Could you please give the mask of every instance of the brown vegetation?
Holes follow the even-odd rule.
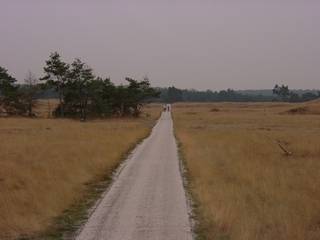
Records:
[[[159,113],[158,107],[147,107],[144,115],[140,118],[96,120],[83,123],[73,120],[10,118],[4,118],[0,119],[0,235],[0,239],[15,238],[22,234],[33,234],[44,230],[51,225],[54,218],[58,216],[66,209],[79,200],[87,188],[86,184],[95,181],[109,174],[119,163],[123,155],[141,139],[147,135]],[[44,101],[42,107],[39,111],[45,114],[48,102]]]
[[[306,103],[300,104],[296,104],[300,106],[298,106],[290,109],[285,112],[285,113],[294,114],[320,114],[320,102],[319,100],[315,100]]]
[[[295,115],[281,114],[291,109],[300,107],[300,104],[276,103],[220,103],[218,104],[177,104],[174,108],[174,119],[177,136],[182,145],[182,151],[189,171],[191,191],[196,200],[199,224],[198,232],[200,239],[262,240],[267,239],[288,240],[312,240],[320,239],[320,180],[319,176],[320,166],[320,116],[312,114]],[[316,102],[304,103],[305,106],[319,109],[320,103]],[[212,108],[218,108],[219,112],[211,112]],[[290,153],[286,155],[280,145]]]

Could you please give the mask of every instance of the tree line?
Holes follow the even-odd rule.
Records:
[[[277,99],[275,99],[279,101],[292,102],[301,102],[313,100],[320,98],[320,91],[316,92],[318,93],[316,94],[312,92],[306,92],[300,95],[297,93],[289,89],[288,85],[280,85],[276,84],[272,90],[273,94],[277,96]]]
[[[57,117],[78,117],[83,120],[86,120],[87,116],[98,117],[104,117],[113,115],[122,116],[139,116],[144,104],[152,101],[172,103],[177,102],[261,102],[273,101],[300,102],[312,100],[320,97],[320,93],[308,92],[301,94],[291,90],[287,85],[280,85],[276,84],[272,90],[273,95],[254,94],[244,94],[232,89],[217,91],[206,90],[202,91],[184,89],[180,89],[173,86],[166,88],[152,88],[147,77],[140,81],[128,77],[126,80],[127,84],[117,86],[111,82],[110,78],[104,78],[94,75],[93,69],[79,59],[75,59],[71,64],[64,62],[58,52],[50,54],[49,59],[45,61],[44,74],[40,79],[36,78],[31,72],[28,73],[23,84],[17,84],[17,80],[9,74],[7,70],[0,66],[0,114],[2,110],[8,115],[14,115],[35,116],[33,109],[38,99],[46,96],[51,95],[58,99],[59,103],[57,107],[53,110],[53,115]]]
[[[104,117],[112,115],[125,116],[133,116],[137,117],[140,115],[143,105],[152,98],[157,98],[160,94],[156,89],[152,88],[147,77],[140,81],[127,77],[126,80],[127,84],[117,86],[111,82],[110,78],[103,78],[94,75],[93,69],[79,59],[76,59],[70,64],[63,61],[58,53],[54,51],[45,63],[44,70],[44,75],[38,80],[31,72],[27,75],[24,84],[17,84],[17,80],[9,74],[5,68],[0,67],[0,106],[8,114],[34,116],[33,108],[36,103],[38,94],[44,91],[53,90],[58,96],[59,105],[53,111],[53,115],[57,117],[80,117],[81,120],[86,120],[88,116],[99,117]]]
[[[320,90],[317,94],[312,92],[306,92],[302,94],[299,94],[293,91],[289,90],[288,86],[284,85],[275,85],[272,91],[274,95],[252,94],[244,94],[239,92],[232,89],[223,90],[219,91],[213,91],[209,90],[203,91],[184,89],[180,89],[173,86],[168,88],[159,88],[158,90],[161,92],[159,101],[164,102],[171,102],[169,103],[178,102],[266,102],[275,101],[298,102],[302,102],[312,100],[320,97]]]

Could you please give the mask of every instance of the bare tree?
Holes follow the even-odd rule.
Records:
[[[27,113],[29,117],[31,117],[35,116],[35,113],[33,111],[34,106],[36,103],[36,94],[38,93],[39,89],[39,79],[30,71],[29,71],[26,76],[24,80],[25,85],[23,89],[24,101],[27,107]]]

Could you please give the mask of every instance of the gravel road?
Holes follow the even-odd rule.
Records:
[[[148,138],[134,150],[133,154],[124,164],[122,169],[76,238],[76,240],[177,240],[192,240],[192,236],[185,193],[183,186],[182,178],[180,173],[176,142],[173,133],[173,124],[170,112],[164,112]]]

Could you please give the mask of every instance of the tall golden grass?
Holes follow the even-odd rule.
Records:
[[[177,136],[182,145],[182,150],[190,176],[190,187],[198,205],[197,209],[199,222],[198,231],[199,239],[262,240],[266,239],[289,240],[320,240],[320,115],[309,113],[316,113],[316,111],[299,114],[290,114],[289,110],[299,107],[309,107],[308,104],[286,104],[272,103],[250,104],[222,103],[220,104],[178,104],[174,106],[174,120]],[[279,147],[278,142],[286,149],[293,153],[288,157]],[[319,109],[320,103],[312,102],[310,108]]]
[[[31,235],[42,231],[52,224],[53,219],[58,216],[66,209],[79,200],[86,190],[86,184],[109,174],[119,162],[124,154],[141,139],[148,135],[160,111],[157,107],[148,107],[141,118],[97,120],[84,123],[73,120],[41,119],[13,118],[0,119],[0,239],[11,239],[24,235]]]

